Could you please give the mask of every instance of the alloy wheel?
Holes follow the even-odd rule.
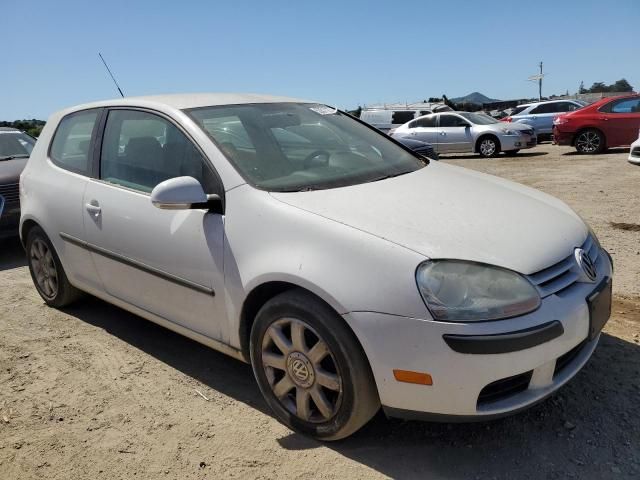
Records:
[[[586,153],[593,153],[597,151],[600,147],[601,141],[600,135],[593,131],[586,131],[579,135],[576,141],[576,148],[580,151]]]
[[[40,238],[37,238],[32,242],[29,256],[32,269],[34,273],[39,289],[47,299],[51,299],[55,298],[58,292],[58,277],[54,259],[51,251],[47,244]]]
[[[288,412],[305,421],[316,423],[325,422],[334,417],[338,410],[342,399],[342,379],[335,360],[327,344],[313,328],[303,321],[295,318],[281,318],[270,325],[263,337],[261,353],[262,364],[271,389],[274,395]]]
[[[480,147],[480,152],[485,156],[490,156],[494,154],[496,150],[496,145],[494,141],[490,139],[485,139],[481,142]]]

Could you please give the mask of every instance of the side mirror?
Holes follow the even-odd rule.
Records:
[[[219,195],[206,195],[200,183],[195,178],[187,176],[168,179],[162,182],[155,187],[151,193],[151,201],[153,205],[160,209],[173,210],[180,210],[200,208],[208,208],[218,213],[222,213],[222,203]]]

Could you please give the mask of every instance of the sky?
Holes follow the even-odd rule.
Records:
[[[640,21],[640,0],[504,1],[396,1],[324,0],[316,2],[272,0],[248,1],[133,0],[27,1],[0,0],[1,30],[0,120],[31,118],[45,119],[54,111],[77,104],[116,97],[118,93],[99,58],[103,54],[126,96],[184,92],[245,92],[275,94],[314,100],[345,108],[381,102],[410,102],[444,94],[451,98],[477,91],[496,99],[537,97],[537,85],[526,78],[538,72],[538,62],[544,61],[543,95],[575,93],[582,80],[587,87],[598,80],[609,84],[623,77],[640,91],[640,46],[636,32]]]

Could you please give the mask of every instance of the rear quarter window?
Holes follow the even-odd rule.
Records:
[[[78,173],[88,175],[90,170],[90,148],[92,136],[97,121],[99,110],[89,110],[71,114],[63,118],[60,122],[55,133],[50,147],[49,156],[53,162],[62,168]]]

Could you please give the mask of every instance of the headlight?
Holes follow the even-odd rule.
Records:
[[[494,320],[521,315],[537,309],[541,303],[541,299],[536,289],[528,280],[518,273],[498,267],[482,264],[456,260],[434,260],[422,263],[418,268],[416,274],[417,285],[428,308],[436,320],[470,322],[475,321]]]
[[[519,131],[511,129],[504,129],[502,130],[505,135],[519,135],[520,133]]]
[[[553,120],[553,124],[556,125],[562,125],[568,123],[569,121],[567,118],[557,117]]]

